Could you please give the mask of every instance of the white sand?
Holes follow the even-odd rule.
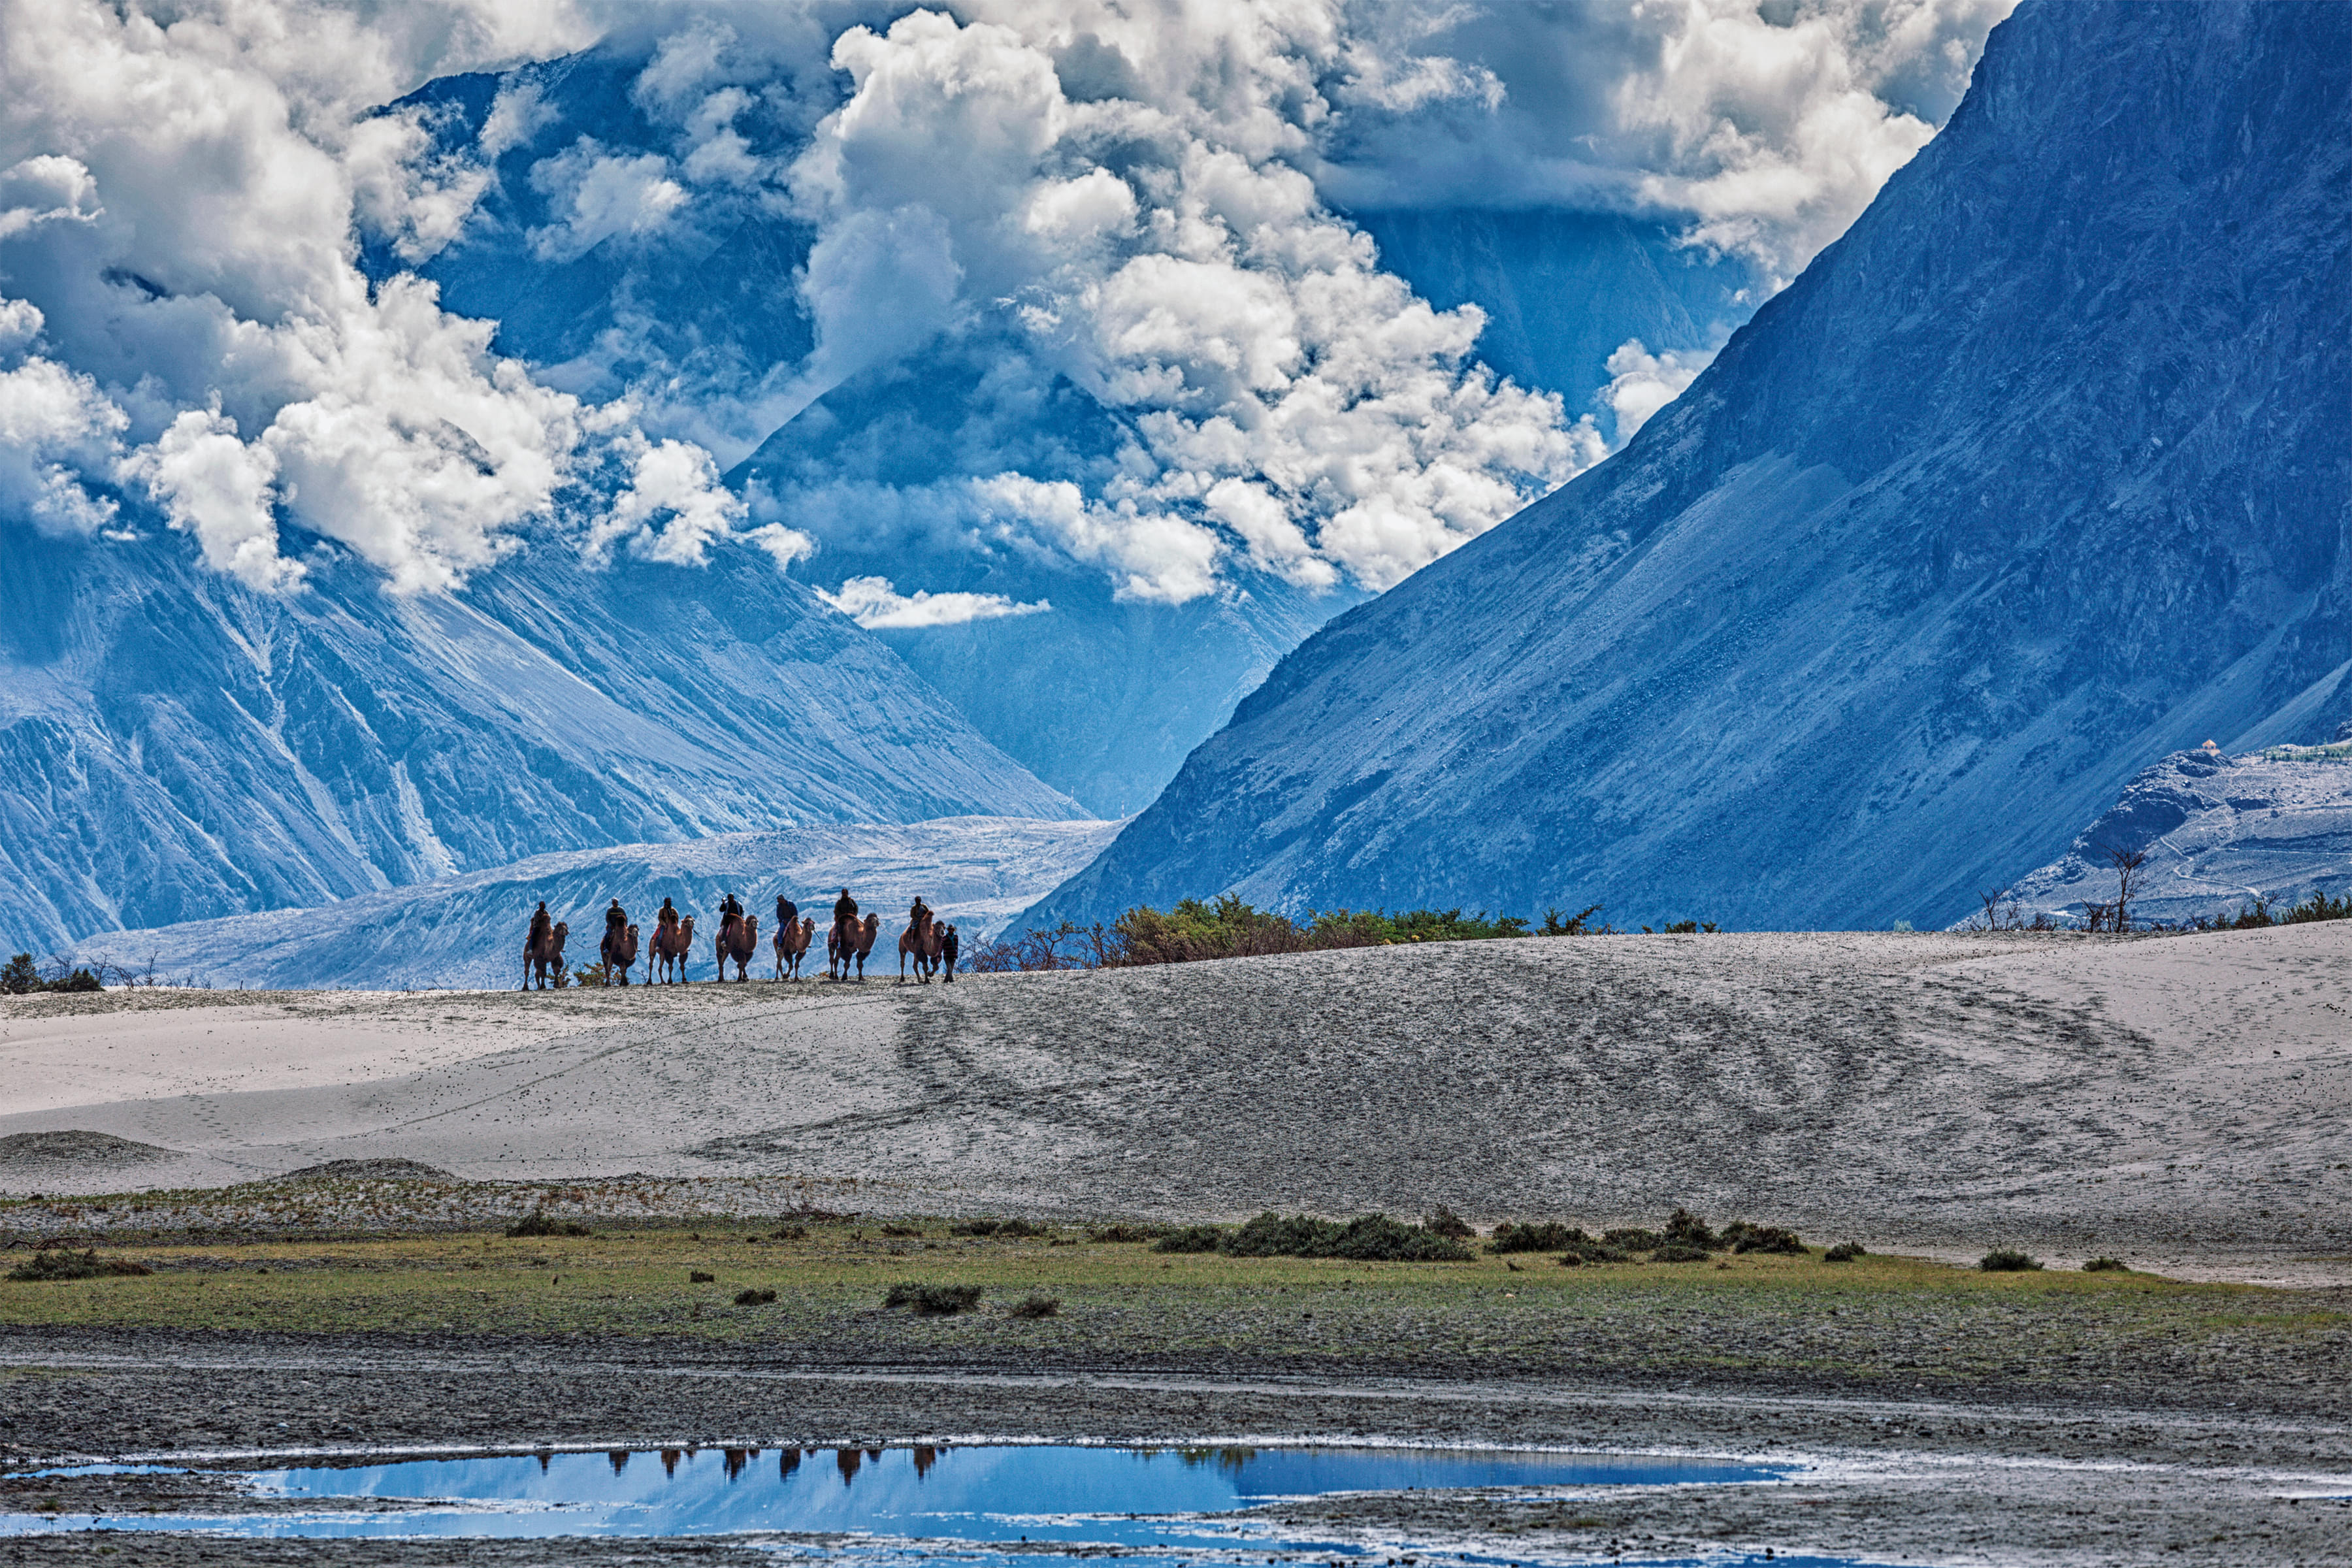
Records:
[[[0,1133],[84,1128],[163,1146],[184,1157],[131,1167],[0,1167],[0,1190],[55,1194],[231,1182],[336,1158],[409,1157],[473,1178],[570,1178],[622,1173],[902,1183],[913,1207],[1230,1216],[1269,1205],[1412,1213],[1441,1201],[1480,1221],[1536,1215],[1654,1224],[1673,1203],[1958,1257],[2015,1240],[2066,1262],[2103,1250],[2188,1273],[2285,1280],[2352,1279],[2352,921],[2195,937],[2137,940],[1847,933],[1563,939],[1364,951],[1150,970],[971,978],[949,987],[714,985],[586,994],[121,994],[15,999],[0,1006]]]

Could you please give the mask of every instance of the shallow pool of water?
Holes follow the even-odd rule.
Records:
[[[244,1475],[253,1492],[278,1504],[280,1512],[202,1516],[0,1516],[0,1534],[89,1528],[197,1530],[243,1536],[556,1537],[781,1532],[846,1539],[799,1543],[832,1554],[894,1559],[967,1555],[1002,1568],[1023,1562],[1022,1544],[1095,1542],[1168,1563],[1238,1558],[1339,1561],[1364,1554],[1364,1547],[1301,1538],[1263,1521],[1223,1518],[1269,1500],[1368,1490],[1497,1487],[1540,1491],[1607,1486],[1689,1486],[1776,1479],[1786,1468],[1676,1458],[1506,1451],[1309,1447],[1129,1448],[990,1445],[887,1448],[680,1449],[553,1454],[256,1469]],[[1393,1556],[1411,1548],[1388,1542],[1379,1552]]]

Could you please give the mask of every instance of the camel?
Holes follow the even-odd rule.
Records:
[[[719,968],[718,981],[723,984],[725,965],[731,960],[738,969],[738,981],[748,981],[746,967],[756,951],[758,928],[756,917],[728,916],[713,942]]]
[[[813,941],[814,918],[804,918],[795,922],[786,921],[775,933],[772,941],[776,967],[773,978],[798,980],[801,964]]]
[[[627,971],[638,959],[640,949],[639,926],[630,923],[618,935],[609,929],[600,946],[600,958],[618,974],[617,984],[625,987],[629,984]]]
[[[838,924],[828,934],[829,979],[847,980],[850,964],[856,963],[858,980],[863,980],[863,965],[878,938],[880,918],[879,914],[867,914],[862,924],[852,924],[848,940],[845,944]]]
[[[650,943],[648,984],[657,973],[672,984],[681,980],[689,959],[695,921],[693,916],[687,916],[674,925],[658,926]]]
[[[905,983],[907,957],[910,954],[914,957],[917,981],[928,984],[930,975],[937,970],[943,949],[945,928],[933,915],[927,911],[919,917],[917,922],[900,934],[898,944],[901,970],[898,983]]]
[[[522,988],[529,989],[535,974],[540,989],[546,989],[550,973],[561,972],[564,947],[568,933],[568,922],[556,922],[543,937],[535,942],[528,938],[524,953],[524,975]]]

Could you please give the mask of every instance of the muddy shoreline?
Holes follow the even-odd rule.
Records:
[[[1017,1438],[1144,1443],[1276,1440],[1550,1447],[1729,1456],[1805,1467],[1787,1482],[1654,1491],[1589,1487],[1548,1493],[1380,1494],[1287,1504],[1265,1512],[1319,1538],[1570,1561],[1668,1559],[1701,1552],[1810,1552],[1885,1563],[2120,1564],[2165,1560],[2250,1563],[2352,1563],[2352,1429],[2336,1390],[2263,1379],[2095,1390],[1869,1389],[1823,1379],[1496,1376],[1465,1365],[1360,1367],[1342,1379],[1234,1360],[1191,1366],[821,1366],[808,1354],[716,1353],[672,1342],[441,1342],[399,1336],[322,1337],[21,1332],[0,1335],[0,1384],[6,1409],[0,1511],[121,1512],[236,1500],[218,1479],[34,1477],[32,1464],[69,1456],[210,1454],[215,1466],[263,1452],[357,1456],[384,1450],[870,1446]],[[755,1560],[745,1542],[223,1542],[111,1534],[141,1561],[456,1563]],[[0,1538],[0,1563],[97,1562],[100,1536]]]

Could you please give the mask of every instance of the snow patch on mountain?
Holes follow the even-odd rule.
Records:
[[[838,889],[848,886],[865,909],[885,916],[877,958],[884,968],[905,910],[918,893],[943,918],[958,922],[966,950],[1001,931],[1019,911],[1096,856],[1122,824],[968,816],[904,824],[843,824],[542,855],[509,865],[320,905],[108,934],[73,945],[70,961],[247,988],[498,988],[518,984],[523,933],[539,900],[572,929],[566,959],[593,963],[607,900],[617,898],[646,934],[663,898],[698,921],[690,979],[710,979],[716,907],[731,891],[761,922],[760,974],[769,973],[775,897],[792,897],[823,929]]]
[[[2352,892],[2352,724],[2336,741],[2326,745],[2274,747],[2238,755],[2197,750],[2176,752],[2145,770],[2128,784],[2117,804],[2083,830],[2063,857],[2021,878],[2000,900],[2027,921],[2042,913],[2063,924],[2084,921],[2087,904],[2113,902],[2117,889],[2112,851],[2146,853],[2131,910],[2133,921],[2173,923],[2229,915],[2263,900],[2276,912],[2317,892],[2336,898]]]

